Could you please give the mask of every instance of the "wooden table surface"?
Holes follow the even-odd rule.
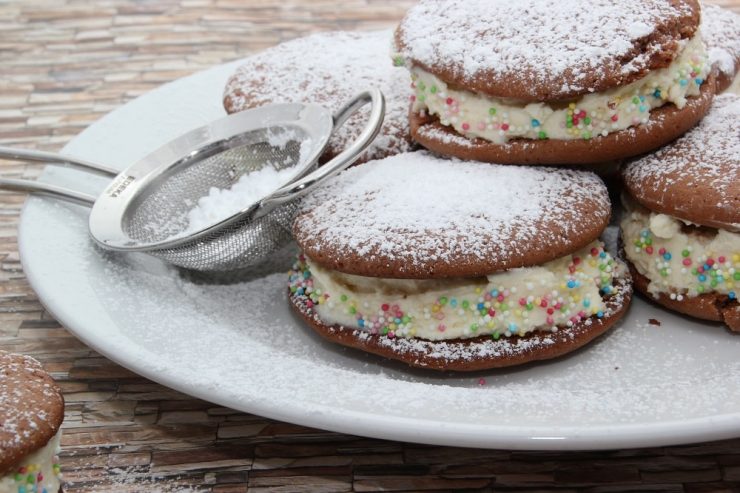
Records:
[[[1,193],[0,198],[0,348],[32,355],[42,361],[64,390],[67,403],[63,439],[62,467],[68,492],[96,491],[201,491],[224,492],[261,491],[405,491],[409,490],[582,491],[598,492],[637,491],[699,492],[740,490],[740,440],[672,447],[604,452],[564,453],[461,449],[376,440],[316,430],[237,412],[189,397],[132,374],[79,342],[46,312],[24,278],[16,243],[16,227],[24,195]],[[34,1],[0,0],[0,144],[56,151],[86,127],[111,110],[164,83],[223,62],[234,60],[282,41],[316,31],[388,27],[398,20],[411,1],[239,0],[96,1],[62,0]],[[34,177],[40,172],[37,167],[5,162],[1,166],[3,176]],[[721,2],[740,11],[740,0]]]

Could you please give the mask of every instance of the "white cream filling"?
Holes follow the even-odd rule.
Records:
[[[674,299],[681,299],[685,296],[693,297],[699,294],[711,292],[726,294],[735,299],[740,287],[740,234],[721,229],[695,232],[683,232],[682,226],[689,223],[674,217],[631,207],[629,201],[625,200],[626,212],[621,222],[622,235],[626,257],[640,273],[649,279],[648,291],[652,294],[667,293]]]
[[[543,103],[528,103],[515,100],[490,97],[468,91],[452,89],[440,79],[418,67],[410,67],[414,90],[414,112],[425,112],[438,116],[441,123],[470,138],[479,137],[498,144],[506,143],[511,138],[568,140],[593,138],[649,122],[650,110],[673,102],[679,109],[685,106],[687,97],[699,95],[701,85],[709,74],[710,67],[701,35],[698,31],[692,39],[681,41],[683,45],[678,55],[668,67],[651,71],[648,75],[627,85],[598,93],[587,94],[575,101],[554,105]],[[403,63],[396,55],[396,63]]]
[[[603,248],[603,243],[596,241],[578,252],[535,267],[520,268],[472,279],[414,280],[379,279],[345,274],[325,269],[308,260],[300,264],[291,275],[291,292],[309,296],[318,315],[324,323],[341,325],[391,337],[416,337],[432,340],[465,338],[483,335],[504,336],[523,335],[536,330],[556,331],[558,326],[570,326],[593,316],[603,316],[606,309],[601,293],[613,292],[612,282],[616,271],[621,268]]]
[[[41,493],[57,493],[61,485],[61,476],[58,471],[58,465],[55,459],[60,450],[61,430],[43,447],[30,454],[12,471],[4,476],[0,477],[0,493],[17,493],[21,491]]]

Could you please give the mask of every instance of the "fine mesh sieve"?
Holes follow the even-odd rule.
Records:
[[[0,148],[0,158],[65,165],[116,178],[97,198],[40,182],[0,179],[0,188],[44,194],[92,206],[89,222],[90,235],[101,247],[112,250],[145,252],[184,268],[201,271],[225,271],[254,265],[291,240],[291,223],[298,207],[298,198],[354,162],[378,134],[384,115],[384,97],[378,89],[372,89],[361,93],[347,103],[334,115],[320,106],[300,104],[276,104],[236,113],[185,134],[157,150],[124,171],[119,173],[100,165],[48,153]],[[269,165],[276,170],[296,168],[289,182],[256,202],[240,204],[240,211],[212,225],[192,232],[188,230],[188,213],[211,188],[228,189],[244,175],[261,169]],[[360,135],[348,148],[322,167],[314,168],[333,131],[340,127],[351,115],[369,102],[371,109],[367,124]]]

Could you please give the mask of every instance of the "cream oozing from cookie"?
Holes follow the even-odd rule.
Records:
[[[410,66],[413,90],[413,111],[426,112],[437,116],[441,123],[470,138],[478,137],[501,145],[513,138],[570,140],[602,136],[648,122],[651,110],[671,103],[683,109],[687,97],[697,96],[711,68],[701,35],[698,31],[691,39],[680,41],[683,45],[675,59],[668,67],[651,71],[644,77],[627,85],[598,93],[587,94],[575,101],[552,104],[537,102],[528,103],[515,100],[491,97],[451,87],[434,75],[417,66]],[[401,55],[395,54],[393,60],[397,65],[405,63]]]
[[[731,299],[736,299],[740,286],[740,234],[721,229],[686,231],[684,226],[690,224],[677,218],[636,207],[628,200],[623,200],[627,210],[621,222],[621,228],[625,255],[638,271],[650,280],[648,291],[654,295],[665,293],[673,299],[681,299],[711,292],[725,294]]]
[[[497,339],[503,336],[523,335],[538,330],[551,331],[576,324],[591,317],[604,317],[605,306],[602,296],[611,294],[614,277],[619,275],[623,267],[610,256],[600,241],[596,241],[575,253],[538,266],[513,269],[478,278],[417,280],[362,277],[328,270],[301,256],[290,275],[290,289],[292,296],[306,296],[308,306],[314,309],[323,323],[359,329],[382,336],[445,340],[490,335]]]
[[[59,453],[60,448],[61,430],[42,448],[30,454],[25,458],[10,472],[4,476],[0,477],[0,493],[17,493],[21,492],[50,493],[57,493],[61,485],[61,477],[57,454]]]

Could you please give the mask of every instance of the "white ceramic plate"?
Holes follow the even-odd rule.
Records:
[[[141,375],[191,395],[229,407],[285,421],[353,434],[423,443],[510,449],[597,449],[664,445],[740,436],[740,339],[719,326],[678,318],[637,298],[624,322],[590,347],[563,359],[517,369],[464,375],[446,375],[417,371],[325,343],[307,329],[291,314],[286,301],[285,260],[279,260],[247,281],[229,285],[211,285],[186,278],[160,262],[145,256],[104,254],[87,239],[86,209],[44,198],[30,198],[23,211],[19,236],[21,255],[26,274],[43,303],[60,322],[97,351]],[[236,65],[229,64],[168,84],[120,108],[86,130],[65,148],[65,153],[123,168],[172,138],[223,115],[220,103],[225,80]],[[47,168],[43,180],[95,193],[101,190],[106,181],[70,170]],[[647,324],[650,317],[660,320],[661,326]]]

